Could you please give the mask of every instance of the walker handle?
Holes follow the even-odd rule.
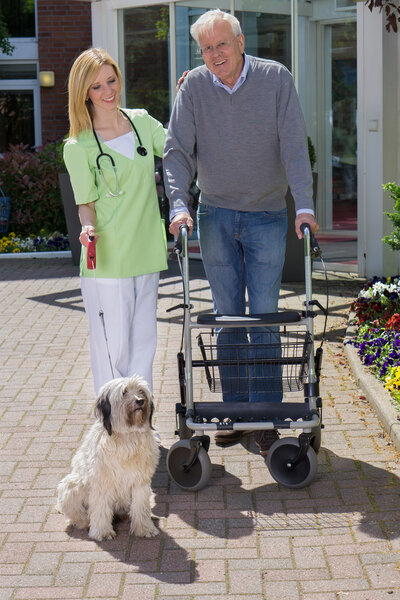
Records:
[[[311,256],[314,258],[321,256],[321,250],[317,241],[312,232],[309,224],[305,222],[300,225],[300,230],[302,231],[303,235],[305,234],[305,230],[308,229],[309,234],[310,238],[310,244]]]
[[[88,236],[89,240],[87,247],[87,268],[90,270],[96,269],[96,252],[95,237],[93,236]]]
[[[178,236],[173,249],[174,254],[178,255],[182,253],[182,231],[186,231],[186,236],[188,233],[189,229],[188,224],[184,223],[180,225],[179,232]]]

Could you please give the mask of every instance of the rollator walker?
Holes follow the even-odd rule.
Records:
[[[266,314],[222,315],[211,313],[202,313],[193,321],[189,284],[188,229],[184,224],[173,250],[179,261],[182,276],[184,301],[183,306],[184,313],[181,349],[177,356],[180,391],[180,402],[176,404],[177,433],[179,440],[170,447],[167,457],[167,469],[173,481],[184,490],[198,491],[207,485],[211,475],[212,467],[208,452],[210,444],[210,434],[219,430],[275,430],[285,435],[274,442],[268,452],[266,463],[273,478],[280,484],[289,488],[302,488],[313,482],[317,469],[317,454],[321,445],[322,407],[319,386],[323,344],[314,351],[314,322],[316,307],[324,313],[326,326],[327,310],[316,300],[312,300],[312,259],[322,254],[308,224],[303,224],[305,273],[305,296],[304,309],[298,311],[286,310]],[[277,393],[285,394],[282,402],[251,402],[195,401],[193,370],[198,368],[203,369],[205,385],[209,392]],[[291,392],[300,392],[301,401],[287,399]],[[240,342],[232,341],[232,332],[240,332]],[[197,340],[196,348],[192,348],[192,341],[195,336]],[[294,433],[300,430],[298,437]]]

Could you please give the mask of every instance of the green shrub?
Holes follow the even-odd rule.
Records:
[[[382,241],[388,245],[392,250],[396,251],[400,250],[400,186],[392,182],[383,185],[383,189],[390,192],[390,197],[395,201],[393,213],[385,212],[388,218],[392,221],[394,227],[391,234],[382,238]]]
[[[65,170],[62,158],[62,143],[56,142],[51,142],[32,151],[25,144],[10,145],[10,150],[4,153],[0,160],[0,184],[6,196],[10,197],[10,208],[9,229],[20,234],[29,234],[43,229],[47,232],[59,231],[63,233],[67,231],[57,172]]]

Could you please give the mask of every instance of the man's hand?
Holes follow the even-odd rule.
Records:
[[[314,216],[308,213],[300,213],[296,215],[295,224],[295,230],[297,235],[299,239],[303,239],[303,234],[300,229],[300,227],[303,223],[307,223],[310,227],[312,233],[317,233],[319,226],[314,217]]]
[[[182,224],[186,224],[189,228],[189,237],[192,233],[193,229],[193,220],[189,214],[185,212],[181,212],[176,214],[171,223],[170,222],[169,232],[175,236],[179,236],[179,229]]]

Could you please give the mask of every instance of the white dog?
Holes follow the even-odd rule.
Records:
[[[74,525],[80,529],[89,529],[89,537],[99,541],[113,538],[115,534],[112,524],[114,514],[130,514],[130,533],[140,537],[151,537],[157,535],[158,530],[152,522],[150,505],[151,493],[151,481],[159,460],[160,450],[154,435],[152,424],[153,405],[151,393],[144,379],[135,376],[131,378],[121,378],[110,381],[101,388],[95,409],[96,421],[87,433],[72,460],[72,472],[62,479],[58,486],[58,500],[57,509],[65,514],[69,525]]]

